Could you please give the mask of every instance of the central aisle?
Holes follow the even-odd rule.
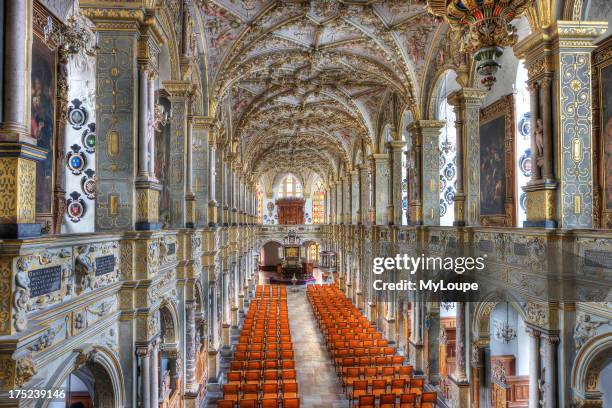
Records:
[[[316,320],[303,288],[295,294],[289,286],[287,296],[289,319],[291,334],[295,356],[295,366],[301,402],[301,408],[342,408],[350,406],[344,395],[332,362],[328,356],[323,337],[319,331]]]

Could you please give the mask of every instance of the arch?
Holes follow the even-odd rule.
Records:
[[[93,398],[96,407],[105,408],[124,407],[125,395],[124,378],[119,360],[115,354],[105,346],[87,344],[80,349],[74,351],[68,357],[59,367],[53,375],[48,376],[48,381],[44,387],[47,389],[59,389],[64,383],[68,379],[69,375],[83,368],[85,368],[91,372],[89,378],[95,381],[93,385],[88,385],[88,389],[93,389]],[[44,400],[42,407],[48,407],[52,400]],[[106,383],[98,382],[98,381],[106,380]],[[79,376],[79,378],[84,378],[84,376]]]
[[[178,318],[178,310],[175,303],[169,300],[165,300],[161,305],[159,309],[160,329],[160,335],[164,344],[168,347],[178,345],[179,341],[180,324]]]
[[[492,292],[486,296],[481,302],[476,303],[472,318],[472,327],[471,329],[474,340],[480,343],[488,343],[490,340],[489,326],[491,313],[492,313],[498,303],[507,302],[517,311],[519,315],[526,323],[529,322],[521,301],[517,299],[510,293]]]
[[[600,387],[600,374],[602,369],[612,362],[612,331],[595,336],[585,343],[577,354],[572,367],[572,377],[571,382],[574,395],[574,399],[578,406],[583,406],[585,402],[589,402],[596,403],[601,401],[603,396],[599,389]]]

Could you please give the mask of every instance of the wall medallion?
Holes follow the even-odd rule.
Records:
[[[525,112],[525,113],[520,121],[518,125],[518,130],[521,135],[525,140],[530,137],[531,116],[531,112]]]
[[[524,151],[524,152],[518,160],[519,168],[524,176],[527,177],[531,177],[531,149],[529,148]]]
[[[67,201],[67,214],[72,222],[79,222],[85,213],[86,209],[85,201],[81,198],[81,194],[76,191],[73,191]]]
[[[96,138],[95,127],[95,123],[90,123],[87,127],[83,133],[82,138],[82,143],[87,153],[91,154],[95,152]]]
[[[79,145],[75,144],[71,146],[72,151],[68,152],[66,157],[67,163],[68,168],[69,168],[73,175],[80,175],[82,171],[86,166],[86,158]]]
[[[80,130],[87,122],[88,117],[88,113],[82,103],[79,99],[74,99],[71,105],[68,110],[68,121],[71,126],[76,130]]]
[[[88,199],[93,200],[95,197],[96,188],[95,171],[91,169],[88,169],[83,172],[85,174],[81,180],[81,186],[82,190]]]

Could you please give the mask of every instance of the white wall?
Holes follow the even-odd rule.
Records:
[[[499,303],[492,312],[490,319],[490,332],[491,342],[490,344],[491,356],[504,355],[513,355],[515,359],[516,375],[528,375],[530,362],[529,355],[529,337],[526,331],[525,323],[516,310],[510,305],[508,309],[508,316],[506,319],[506,303]],[[495,322],[503,325],[507,320],[511,327],[516,331],[517,337],[510,342],[506,343],[495,336]]]

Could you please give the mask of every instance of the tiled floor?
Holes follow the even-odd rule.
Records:
[[[288,286],[288,306],[292,340],[294,346],[295,360],[301,403],[301,408],[342,408],[350,406],[343,393],[332,363],[328,355],[323,338],[318,328],[317,323],[305,293],[305,288],[303,285],[296,294]]]

